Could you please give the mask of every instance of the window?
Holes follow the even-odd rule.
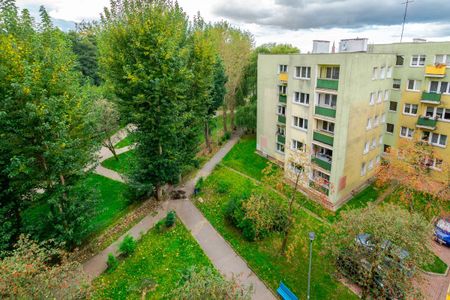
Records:
[[[368,118],[367,122],[366,129],[369,130],[372,128],[372,123],[371,118]]]
[[[386,113],[383,113],[381,116],[380,124],[381,123],[382,124],[386,122]]]
[[[390,66],[387,68],[387,73],[386,77],[388,78],[392,78],[393,68],[394,67]]]
[[[365,142],[363,153],[363,154],[367,154],[369,151],[369,142],[367,142],[369,141]]]
[[[385,90],[384,93],[384,100],[387,101],[389,100],[389,96],[390,92],[389,90]]]
[[[377,103],[382,103],[383,96],[383,92],[382,91],[378,91],[377,98]]]
[[[277,130],[276,134],[278,135],[285,136],[285,127],[283,126],[277,126]]]
[[[280,115],[285,116],[286,108],[286,106],[279,105],[278,108],[278,115]]]
[[[422,81],[418,80],[408,80],[408,83],[407,90],[412,91],[420,91],[421,87]]]
[[[379,124],[379,120],[378,116],[375,116],[373,122],[373,126],[374,128],[378,126]]]
[[[293,139],[292,138],[291,149],[294,150],[298,150],[302,151],[306,150],[304,148],[304,144],[301,142],[297,140]]]
[[[285,148],[284,144],[278,143],[276,145],[276,151],[283,153],[285,152]]]
[[[440,54],[435,56],[435,64],[443,64],[447,66],[447,67],[450,66],[450,54],[444,55]]]
[[[372,160],[370,160],[368,164],[368,170],[372,170],[373,169],[374,161]]]
[[[337,99],[337,95],[331,94],[319,94],[319,98],[318,102],[319,106],[321,106],[335,108],[336,106]]]
[[[322,130],[327,132],[334,133],[334,130],[335,124],[331,122],[326,121],[322,121],[322,128],[321,128]]]
[[[381,159],[379,154],[378,156],[377,154],[376,159],[376,164],[378,165],[379,164]]]
[[[389,110],[395,112],[397,111],[397,107],[398,103],[393,101],[390,101]]]
[[[440,120],[446,121],[450,121],[450,108],[437,107],[427,106],[425,114],[426,117],[436,118]]]
[[[371,150],[375,149],[377,146],[377,139],[375,138],[373,138],[371,145]]]
[[[309,129],[308,128],[308,120],[306,119],[301,118],[293,116],[293,126],[300,129],[305,130]]]
[[[429,92],[436,93],[444,93],[449,94],[450,92],[450,86],[449,82],[441,81],[431,81],[430,83]]]
[[[369,103],[370,105],[374,105],[375,103],[376,94],[377,93],[373,92],[371,93],[370,94],[370,101]]]
[[[294,94],[294,103],[303,104],[305,105],[309,105],[309,97],[310,95],[306,93],[296,92]]]
[[[447,143],[447,135],[439,134],[435,133],[431,133],[431,141],[430,141],[432,145],[438,146],[445,147]]]
[[[304,169],[303,168],[302,166],[297,164],[293,162],[290,162],[289,169],[296,174],[302,173]]]
[[[361,176],[364,176],[366,173],[366,165],[363,161],[361,168]]]
[[[412,115],[416,115],[418,110],[418,105],[414,104],[404,104],[404,108],[403,113],[405,114]]]
[[[339,67],[326,67],[326,79],[331,79],[338,80],[339,78]]]
[[[424,66],[425,64],[425,60],[426,56],[424,55],[414,55],[411,57],[411,61],[410,66]]]
[[[287,91],[287,86],[285,85],[280,85],[278,86],[279,90],[279,94],[282,95],[286,95]]]
[[[413,136],[414,130],[410,128],[402,126],[400,132],[400,136],[406,138],[412,138]]]
[[[380,68],[380,79],[385,79],[386,73],[386,69],[384,66]]]
[[[380,135],[379,138],[379,145],[382,145],[383,143],[383,135]]]
[[[288,71],[288,66],[286,65],[279,65],[279,70],[278,68],[279,73],[287,73]]]
[[[401,84],[401,80],[399,79],[393,79],[393,89],[400,89]]]
[[[376,80],[378,77],[378,68],[376,67],[373,68],[372,76],[372,80]]]
[[[442,169],[443,160],[441,159],[436,158],[432,159],[427,159],[426,163],[429,168],[434,169],[439,171],[443,170]]]
[[[296,67],[295,72],[295,77],[301,79],[310,79],[311,67],[299,66],[301,67]]]
[[[386,125],[386,132],[389,133],[393,134],[394,132],[394,124],[388,123]]]
[[[404,56],[400,55],[397,55],[396,58],[396,66],[402,66],[404,63]]]

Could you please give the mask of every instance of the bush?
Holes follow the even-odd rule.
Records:
[[[111,272],[115,270],[118,266],[119,262],[117,258],[111,253],[108,254],[107,265],[107,271]]]
[[[195,193],[197,193],[201,192],[202,189],[204,184],[204,180],[203,177],[200,177],[197,182],[195,186]]]
[[[230,184],[228,182],[220,181],[217,183],[216,192],[220,194],[224,194],[228,193],[230,188]]]
[[[131,255],[135,250],[137,245],[136,242],[132,236],[128,235],[123,239],[119,247],[119,250],[122,255],[127,256]]]
[[[225,132],[221,138],[221,141],[222,143],[230,139],[231,137],[231,133],[227,131],[228,132]]]
[[[167,215],[165,219],[165,224],[167,228],[168,228],[172,227],[175,223],[176,219],[176,213],[174,211],[170,211]]]

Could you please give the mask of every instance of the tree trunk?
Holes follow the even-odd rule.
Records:
[[[225,104],[223,107],[223,113],[222,111],[223,117],[223,128],[225,134],[228,130],[227,125],[227,109]]]
[[[234,131],[236,129],[234,123],[235,123],[234,120],[235,122],[234,118],[235,120],[234,112],[234,107],[230,107],[230,123],[231,131]]]
[[[157,186],[156,189],[156,199],[159,201],[163,200],[163,188],[161,186]]]
[[[284,232],[284,235],[281,248],[281,252],[282,256],[285,256],[287,245],[288,239],[290,232],[291,227],[293,223],[292,220],[293,208],[293,204],[295,199],[295,195],[297,192],[298,183],[300,178],[300,173],[299,171],[296,177],[296,180],[293,193],[292,194],[289,205],[288,216],[288,223],[286,228]]]
[[[112,142],[110,137],[109,137],[106,142],[103,143],[103,145],[109,149],[113,155],[116,160],[118,161],[119,159],[116,152],[115,148]]]
[[[211,143],[209,135],[209,119],[208,117],[205,121],[204,128],[204,133],[206,148],[208,153],[210,153],[212,151],[211,147]]]

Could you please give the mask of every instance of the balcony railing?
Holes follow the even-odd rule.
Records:
[[[286,124],[286,116],[282,115],[278,115],[278,122],[284,124]]]
[[[286,140],[286,137],[283,135],[278,134],[277,137],[277,142],[283,144],[285,144]]]
[[[315,156],[313,156],[311,160],[312,160],[313,164],[314,163],[323,169],[329,171],[331,171],[331,160],[326,157],[318,155]]]
[[[279,80],[283,82],[287,82],[288,80],[288,73],[280,73],[279,76]]]
[[[338,80],[326,79],[317,79],[317,88],[322,89],[334,90],[338,90]]]
[[[324,186],[318,184],[312,180],[309,182],[309,186],[314,189],[328,196],[329,194],[329,189]]]
[[[334,139],[333,137],[322,133],[318,131],[314,131],[313,136],[313,140],[323,143],[328,145],[333,146]]]
[[[286,103],[287,101],[287,95],[283,94],[280,94],[279,97],[279,102],[282,103]]]
[[[432,65],[426,66],[425,71],[425,76],[428,77],[436,77],[440,78],[445,77],[446,73],[446,65],[442,64],[438,65]]]
[[[430,117],[420,116],[418,119],[416,126],[416,127],[428,129],[433,130],[437,129],[436,128],[437,120],[434,118]]]
[[[425,103],[434,104],[440,104],[441,100],[441,94],[429,92],[425,92],[425,90],[422,94],[421,98],[421,102]]]
[[[331,118],[335,118],[336,116],[336,109],[324,107],[319,106],[315,106],[315,114],[318,115],[327,117]]]

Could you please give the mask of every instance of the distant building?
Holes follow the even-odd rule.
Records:
[[[391,147],[396,147],[399,139],[419,138],[432,144],[438,156],[450,161],[450,148],[447,143],[450,132],[450,77],[447,72],[450,65],[450,42],[427,42],[420,40],[410,43],[401,43],[369,45],[367,39],[341,40],[338,53],[329,53],[330,43],[326,41],[314,41],[312,54],[259,55],[258,62],[257,150],[262,154],[271,158],[284,166],[287,179],[292,169],[288,159],[292,149],[302,149],[311,154],[312,169],[309,175],[309,182],[302,182],[301,189],[314,198],[326,196],[328,207],[335,210],[371,179],[384,151]],[[442,161],[436,159],[429,162],[431,169],[438,173]],[[314,183],[318,177],[322,178],[320,186]]]

